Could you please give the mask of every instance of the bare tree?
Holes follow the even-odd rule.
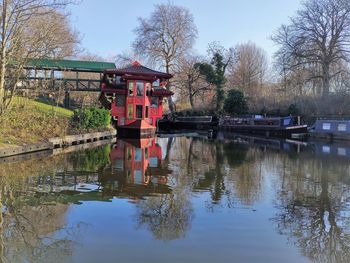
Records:
[[[32,36],[38,36],[31,44],[31,49],[36,50],[35,57],[46,57],[60,59],[67,57],[75,56],[82,51],[78,49],[76,44],[79,42],[79,34],[71,28],[67,15],[57,10],[53,10],[49,8],[42,8],[43,15],[32,16],[28,22],[31,25],[27,27],[28,33]]]
[[[114,58],[117,68],[121,68],[124,67],[131,65],[133,61],[137,61],[141,62],[142,65],[148,65],[147,62],[148,61],[144,62],[140,56],[136,54],[132,51],[123,51],[115,56]]]
[[[343,61],[349,61],[350,45],[350,2],[347,0],[308,0],[302,4],[302,9],[299,10],[295,16],[291,18],[289,24],[281,26],[273,37],[274,42],[280,46],[276,56],[277,61],[281,64],[283,69],[294,70],[303,66],[309,69],[309,75],[306,81],[317,79],[321,80],[322,96],[329,95],[332,79],[342,72],[343,69],[333,71],[334,65]]]
[[[203,93],[212,89],[212,85],[206,81],[205,77],[201,74],[199,69],[196,65],[204,60],[199,57],[192,55],[184,57],[179,61],[175,70],[176,73],[173,82],[174,87],[183,95],[188,99],[193,110],[195,107],[195,100],[198,95],[203,95]]]
[[[148,19],[140,18],[138,19],[139,23],[138,27],[135,29],[136,39],[133,45],[136,53],[144,56],[149,60],[165,68],[166,73],[172,73],[175,65],[181,57],[185,55],[192,47],[197,36],[197,30],[193,20],[193,15],[185,8],[168,3],[164,4],[156,5],[154,10]],[[172,101],[170,97],[169,104],[170,111],[174,110]],[[167,88],[171,88],[169,84]]]
[[[62,35],[65,29],[69,25],[65,21],[65,16],[59,13],[72,1],[68,0],[1,0],[0,5],[0,107],[0,114],[4,113],[9,106],[15,93],[18,82],[29,59],[53,56],[59,56],[66,55],[67,47],[68,43],[75,41],[74,37],[71,38],[66,35]]]
[[[232,66],[230,70],[230,75],[228,78],[232,88],[237,88],[242,91],[252,99],[257,99],[258,96],[262,94],[264,80],[267,70],[268,65],[266,52],[255,44],[250,42],[244,44],[240,44],[235,47],[235,61]]]

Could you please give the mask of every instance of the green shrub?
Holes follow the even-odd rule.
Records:
[[[248,105],[247,100],[244,96],[243,92],[242,92],[238,90],[231,89],[233,90],[229,90],[227,98],[225,99],[224,108],[225,112],[226,112],[230,114],[235,114],[237,115],[244,114],[248,113]]]
[[[106,109],[102,109],[95,107],[89,107],[91,108],[87,108],[75,110],[71,122],[72,120],[72,125],[74,128],[81,129],[90,129],[105,128],[109,126],[111,121],[110,112],[110,111]]]

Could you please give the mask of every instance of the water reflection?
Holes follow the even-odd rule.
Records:
[[[167,184],[168,180],[168,176],[172,172],[166,167],[162,168],[162,149],[152,137],[151,139],[131,140],[118,140],[117,144],[112,146],[110,154],[110,165],[106,167],[99,175],[99,181],[103,187],[103,195],[126,197],[137,199],[141,199],[145,196],[157,194],[167,194],[171,192],[170,188]]]
[[[238,221],[235,231],[221,241],[230,244],[234,239],[240,244],[249,246],[249,250],[261,251],[280,259],[286,257],[272,246],[268,252],[262,245],[252,242],[262,233],[281,234],[266,241],[276,245],[283,243],[285,247],[298,249],[293,259],[314,262],[350,262],[350,158],[347,154],[348,144],[312,142],[305,143],[229,134],[219,134],[216,140],[192,137],[176,137],[138,140],[120,140],[115,144],[82,151],[15,163],[0,165],[0,243],[0,258],[2,262],[73,262],[73,255],[79,250],[77,246],[85,234],[83,224],[76,225],[70,218],[70,210],[78,211],[82,205],[92,213],[101,202],[113,203],[124,199],[133,209],[129,219],[118,223],[132,228],[128,233],[131,237],[138,232],[146,231],[154,240],[174,240],[188,244],[193,236],[206,234],[208,240],[219,231],[230,231],[230,223],[218,226],[213,223],[205,226],[201,222],[210,221],[212,217],[223,218],[229,222],[243,216],[245,221]],[[222,246],[219,257],[232,252],[230,246]],[[254,227],[267,219],[263,231],[255,232]],[[195,244],[205,246],[207,240],[197,240]],[[98,216],[102,218],[109,217],[112,211]],[[174,256],[179,252],[175,249],[167,252]],[[252,234],[253,238],[238,238]],[[117,240],[126,236],[111,236]],[[183,251],[188,258],[193,254]],[[244,261],[245,255],[238,254]],[[95,202],[90,208],[89,201]],[[97,227],[99,221],[90,228]]]
[[[50,234],[64,227],[65,223],[64,215],[68,209],[68,205],[63,203],[59,204],[55,202],[51,203],[44,200],[38,201],[35,197],[27,194],[28,186],[26,178],[23,178],[21,173],[12,173],[0,176],[0,262],[43,262],[54,261],[55,257],[63,259],[71,254],[71,240],[65,238],[55,240]],[[7,171],[7,166],[3,170]],[[19,172],[24,172],[20,168]]]
[[[311,159],[304,155],[305,158],[298,158],[297,162],[292,164],[287,165],[288,160],[284,160],[284,164],[288,171],[288,175],[281,178],[281,186],[277,192],[276,205],[278,211],[273,220],[276,224],[279,232],[292,238],[296,245],[302,249],[304,254],[311,258],[315,262],[349,262],[350,258],[350,214],[349,207],[350,203],[349,170],[349,164],[343,165],[339,163],[333,163],[326,159]]]

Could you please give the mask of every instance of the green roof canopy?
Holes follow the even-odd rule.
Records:
[[[45,59],[44,59],[30,59],[25,68],[28,69],[50,70],[67,71],[90,72],[102,73],[105,69],[115,69],[116,67],[115,63],[105,62],[90,61],[68,60]]]

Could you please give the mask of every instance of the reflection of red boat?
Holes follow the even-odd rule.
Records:
[[[165,190],[169,192],[169,187],[160,187],[167,183],[167,174],[170,172],[161,168],[162,154],[161,147],[156,142],[154,138],[119,140],[110,154],[110,158],[112,166],[113,174],[116,174],[125,177],[126,181],[125,180],[124,190],[134,192],[138,190],[139,192],[151,190],[141,186],[147,186],[154,185],[153,192],[164,193]]]

